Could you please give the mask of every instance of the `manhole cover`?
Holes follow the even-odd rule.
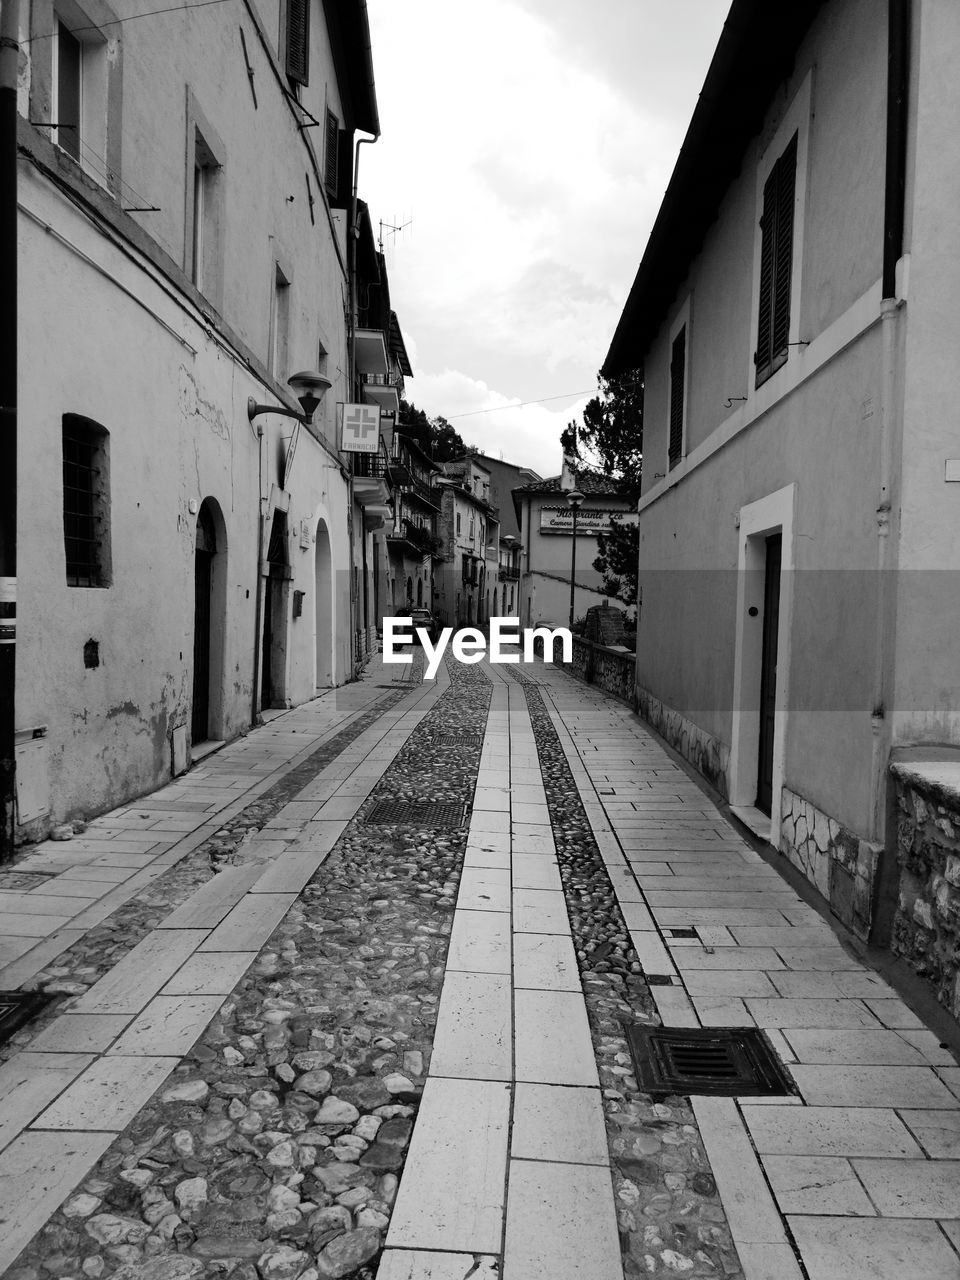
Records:
[[[463,804],[437,802],[382,801],[374,805],[365,819],[366,823],[380,825],[406,825],[426,827],[459,828],[464,824],[465,811]]]
[[[793,1094],[796,1090],[763,1034],[755,1028],[704,1028],[700,1029],[650,1028],[634,1024],[624,1024],[641,1091],[653,1095],[699,1095],[752,1096]]]
[[[436,735],[432,740],[439,746],[454,748],[477,748],[482,746],[482,735],[469,733],[461,734],[442,733]]]
[[[7,891],[27,891],[42,886],[50,880],[51,876],[39,873],[9,871],[11,872],[0,873],[0,890]]]
[[[31,1019],[53,1000],[53,996],[38,992],[0,991],[0,1043],[7,1041],[22,1025]]]

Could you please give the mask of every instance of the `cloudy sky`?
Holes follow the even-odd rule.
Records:
[[[729,6],[727,0],[368,0],[382,135],[377,145],[360,148],[360,189],[375,224],[408,225],[400,232],[383,231],[392,294],[415,374],[406,396],[430,415],[447,416],[467,442],[548,475],[560,470],[559,431],[589,399],[649,233]],[[547,401],[516,409],[522,401]]]

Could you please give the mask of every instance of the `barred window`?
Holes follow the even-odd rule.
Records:
[[[64,543],[67,586],[75,587],[102,588],[111,586],[110,528],[109,523],[109,433],[97,423],[78,415],[64,414],[62,420],[63,491]]]

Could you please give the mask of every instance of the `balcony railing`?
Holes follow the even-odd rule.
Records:
[[[502,565],[499,566],[499,577],[501,581],[518,581],[520,576],[519,570],[514,567]]]
[[[429,527],[421,526],[406,518],[401,518],[399,531],[389,536],[393,538],[401,538],[408,543],[421,555],[437,555],[442,545],[440,538],[435,535]]]
[[[387,460],[383,450],[376,453],[352,453],[352,471],[354,476],[360,477],[380,479],[386,478],[387,472]]]
[[[399,375],[393,374],[366,373],[362,375],[362,384],[366,386],[375,386],[393,388],[399,388],[402,384],[402,379]]]

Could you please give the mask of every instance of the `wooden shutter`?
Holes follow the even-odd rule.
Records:
[[[682,457],[683,441],[685,359],[686,331],[685,325],[674,339],[672,346],[670,372],[670,419],[668,457],[669,469],[675,467]]]
[[[324,185],[330,197],[336,199],[339,183],[339,123],[337,118],[331,111],[327,110],[326,115],[324,165]]]
[[[789,144],[772,169],[764,188],[761,222],[761,248],[756,365],[756,386],[766,380],[787,358],[789,338],[797,151],[798,135],[794,134]]]
[[[298,84],[307,85],[309,76],[309,0],[287,0],[286,11],[286,75]]]

